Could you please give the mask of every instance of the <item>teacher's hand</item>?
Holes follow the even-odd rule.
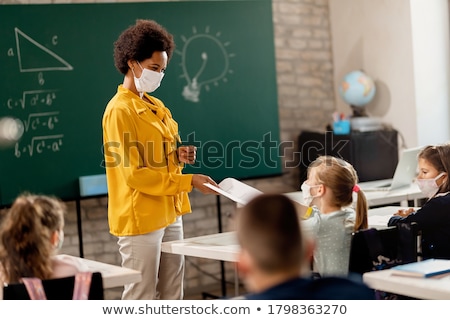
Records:
[[[192,164],[195,163],[196,157],[196,153],[197,147],[193,146],[189,145],[191,146],[180,146],[177,150],[178,158],[180,162],[188,164]]]
[[[204,185],[205,183],[209,183],[219,188],[219,187],[215,181],[213,180],[208,176],[200,174],[194,174],[192,179],[192,183],[193,187],[197,189],[201,192],[205,194],[218,194],[217,192],[211,189]]]

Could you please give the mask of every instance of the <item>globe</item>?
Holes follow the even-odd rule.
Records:
[[[373,100],[376,90],[374,82],[369,76],[362,71],[358,70],[353,71],[345,75],[339,87],[339,93],[342,99],[352,107],[362,107],[364,106]]]

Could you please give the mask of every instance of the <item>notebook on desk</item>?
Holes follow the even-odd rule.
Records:
[[[398,189],[403,187],[408,186],[412,183],[417,174],[417,168],[418,162],[417,157],[419,153],[422,149],[422,147],[416,147],[403,150],[398,163],[395,170],[391,183],[381,182],[379,186],[375,184],[370,186],[371,187],[362,188],[363,191],[388,191]]]

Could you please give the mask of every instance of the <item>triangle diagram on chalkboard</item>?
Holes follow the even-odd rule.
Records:
[[[27,72],[50,71],[58,70],[67,71],[73,70],[73,68],[70,64],[46,47],[36,41],[16,27],[15,32],[18,59],[20,72]]]

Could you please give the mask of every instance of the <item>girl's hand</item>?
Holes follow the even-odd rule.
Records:
[[[409,216],[413,211],[414,213],[414,209],[413,208],[409,208],[407,209],[401,209],[396,212],[398,213],[394,213],[395,216],[399,216],[404,217]]]

